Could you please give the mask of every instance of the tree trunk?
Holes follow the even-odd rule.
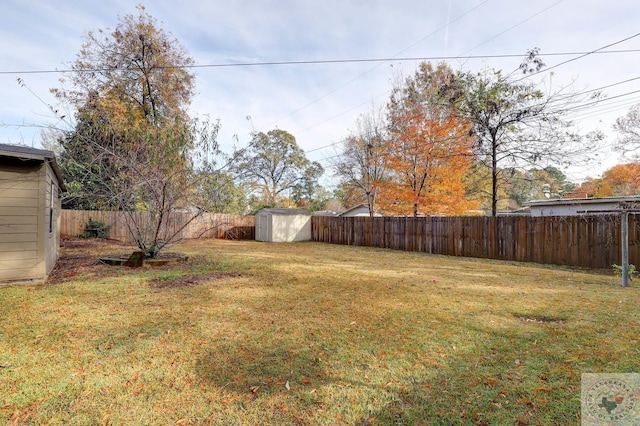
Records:
[[[369,216],[372,217],[374,216],[375,210],[375,193],[368,193],[367,196],[367,200],[369,211]]]
[[[494,136],[492,140],[492,208],[492,217],[496,217],[497,215],[498,187],[498,178],[497,155],[497,143]]]

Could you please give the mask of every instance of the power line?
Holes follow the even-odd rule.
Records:
[[[307,153],[313,152],[317,151],[346,142],[349,138],[344,138],[340,140],[327,145],[321,146],[304,152]]]
[[[399,55],[416,46],[422,42],[433,36],[442,30],[447,28],[452,24],[458,21],[467,15],[473,12],[488,2],[490,0],[486,0],[467,11],[450,21],[449,21],[444,25],[438,28],[431,33],[399,52],[393,56],[399,56]]]
[[[303,133],[316,127],[323,124],[335,119],[341,117],[341,116],[357,109],[364,105],[368,104],[374,100],[389,94],[389,90],[379,94],[366,101],[359,104],[345,111],[343,111],[337,114],[322,121],[312,125],[300,131],[299,133]]]
[[[565,112],[569,114],[574,113],[580,113],[582,110],[591,106],[597,105],[636,94],[640,94],[640,90],[636,90],[599,100],[591,101],[587,103],[578,105],[572,108],[565,110]],[[598,91],[603,89],[630,82],[639,79],[640,77],[636,77],[619,82],[610,84],[602,87],[585,91],[575,95],[576,96]],[[349,138],[347,137],[335,142],[306,151],[306,154],[324,149],[346,142]],[[331,156],[322,158],[315,161],[325,161],[339,157],[343,154],[337,154]],[[610,109],[613,110],[621,109],[618,107]],[[587,113],[583,111],[582,114]]]
[[[553,4],[543,9],[531,16],[513,25],[505,30],[494,36],[486,40],[480,44],[470,49],[465,52],[466,53],[470,52],[480,47],[501,36],[515,28],[534,18],[548,10],[554,7],[560,3],[565,0],[558,0]]]
[[[0,127],[9,127],[30,128],[49,128],[52,127],[48,125],[28,124],[24,124],[4,123],[0,123]]]
[[[489,1],[490,0],[486,0],[457,17],[453,20],[438,28],[426,36],[389,58],[382,61],[377,65],[361,74],[351,79],[345,83],[308,103],[286,115],[286,116],[275,121],[270,126],[295,114],[327,97],[345,87],[369,73],[380,67],[383,63],[395,60],[399,60],[397,57],[408,50],[433,36],[453,23],[461,19],[465,16],[471,13]]]
[[[536,17],[559,4],[565,0],[558,0],[558,1],[510,27],[473,48],[465,52],[466,53],[470,52],[487,43],[495,39],[530,20]],[[577,53],[578,57],[574,58],[551,67],[551,69],[581,58],[588,55],[596,53],[605,53],[603,50],[614,45],[621,43],[636,36],[599,48],[594,51]],[[306,105],[292,112],[285,117],[283,119],[288,117],[313,104],[335,92],[364,75],[364,73],[341,86]],[[455,19],[454,22],[482,5],[483,3],[470,11]],[[442,29],[442,27],[437,30],[426,37],[425,39],[433,35]],[[343,114],[338,115],[328,119],[325,122],[333,119]],[[420,42],[418,42],[401,52],[402,53]],[[443,60],[459,59],[463,58],[454,58],[450,57]],[[538,54],[538,56],[549,56],[551,55],[546,55]],[[371,70],[373,70],[381,65],[378,65]],[[517,55],[518,57],[522,57],[522,55]],[[535,75],[534,73],[529,76]],[[276,123],[281,120],[280,118]]]
[[[638,80],[640,80],[640,77],[636,77],[609,84],[596,88],[587,90],[574,94],[563,97],[560,99],[568,99],[572,97],[580,96],[601,91],[605,89]],[[303,130],[303,132],[334,119],[359,107],[369,102],[369,100],[350,109],[309,127]],[[316,151],[340,144],[347,140],[347,137],[339,141],[310,150],[305,152],[312,152]],[[374,97],[376,98],[380,97],[388,93],[388,91]],[[581,109],[582,105],[574,107],[575,111]],[[612,98],[606,98],[599,101],[602,102]]]
[[[602,90],[633,81],[640,79],[640,77],[635,77],[622,81],[597,88],[581,92],[578,94],[568,95],[560,99],[567,99],[575,96],[579,96],[594,92],[602,91]],[[370,99],[347,110],[308,127],[298,133],[302,133],[307,131],[327,122],[337,118],[362,106],[370,102]],[[387,95],[389,92],[388,90],[373,97],[371,100]],[[335,144],[327,145],[329,146],[336,145]],[[598,52],[601,53],[609,53],[607,52]]]
[[[515,81],[517,82],[525,79],[551,70],[571,62],[581,59],[585,57],[596,53],[600,53],[602,50],[627,41],[639,36],[640,36],[640,32],[635,34],[618,41],[609,44],[599,48],[592,51],[579,54],[580,56],[575,57],[557,64],[553,66],[525,76]]]
[[[605,99],[592,101],[585,104],[582,104],[576,107],[575,110],[580,110],[582,109],[590,106],[599,104],[631,95],[640,93],[640,90],[637,90],[633,91],[606,98]],[[567,110],[570,111],[572,110]]]
[[[552,112],[563,112],[567,113],[578,112],[587,107],[611,101],[612,100],[631,95],[640,92],[636,90],[600,99],[593,99],[596,97],[593,97],[585,103],[581,103],[575,102],[576,105],[570,108],[554,107],[550,108]],[[640,77],[634,77],[592,89],[557,97],[549,102],[548,105],[557,104],[563,101],[583,96],[587,94],[600,92],[605,89],[635,81],[640,79]],[[540,105],[545,104],[543,103],[539,104]]]
[[[482,43],[467,51],[465,53],[472,51],[485,44],[495,39],[530,20],[536,17],[559,4],[565,0],[557,0],[556,2],[523,20],[515,24],[498,34],[486,40]],[[486,3],[486,2],[480,4],[456,18],[451,22],[439,28],[421,40],[415,43],[404,50],[398,53],[398,56],[400,54],[440,31],[441,29],[446,28],[452,23],[455,22],[478,8]],[[289,117],[294,114],[342,88],[363,75],[363,74],[350,81],[306,105],[288,114],[285,118]],[[342,113],[328,119],[322,122],[326,122],[342,115]],[[381,65],[379,65],[366,72],[368,73]],[[358,107],[354,107],[348,111],[350,111]],[[515,55],[518,57],[522,57],[522,55]],[[320,125],[316,124],[310,128]],[[448,58],[446,60],[455,59],[453,58]],[[456,59],[463,59],[461,58],[454,58]]]
[[[525,56],[521,53],[516,54],[471,55],[441,56],[401,57],[336,59],[324,60],[281,61],[261,62],[245,62],[222,64],[178,65],[174,66],[159,66],[155,68],[159,70],[164,69],[187,69],[210,68],[245,67],[276,66],[307,65],[338,64],[401,61],[436,61],[459,60],[490,59],[519,58]],[[49,70],[10,70],[0,71],[0,75],[41,74],[60,74],[94,72],[105,72],[118,70],[118,68],[106,68],[61,69]],[[543,53],[538,54],[538,56],[559,56],[582,55],[581,56],[559,64],[548,69],[556,67],[591,54],[612,54],[635,53],[640,52],[640,49],[631,49],[600,51],[608,46],[606,46],[594,51],[582,52],[565,52]],[[626,39],[612,44],[610,46],[617,44],[639,35],[640,33]]]
[[[600,48],[595,51],[575,53],[557,53],[541,54],[538,56],[546,56],[571,55],[577,54],[585,56],[587,54],[602,54],[609,53],[632,52],[640,51],[635,49],[618,51],[599,51],[604,48]],[[614,83],[597,88],[581,92],[578,94],[568,95],[560,99],[565,99],[590,93],[599,91],[622,84],[640,79],[640,77],[635,77],[620,82]],[[367,101],[331,117],[304,129],[302,132],[304,132],[341,116],[369,102]],[[386,91],[372,98],[376,99],[390,92]],[[328,147],[335,145],[340,142],[338,142],[325,146]],[[290,115],[300,110],[298,110],[288,115]],[[572,60],[579,59],[577,58],[573,58]],[[520,57],[523,55],[516,55]],[[559,64],[555,66],[562,65]],[[523,80],[521,79],[516,81]]]
[[[600,109],[595,109],[578,113],[571,120],[578,120],[582,121],[588,119],[596,117],[600,117],[604,114],[612,113],[616,111],[627,110],[640,102],[640,97],[635,97],[631,99],[621,100],[617,102],[613,105],[608,105]]]

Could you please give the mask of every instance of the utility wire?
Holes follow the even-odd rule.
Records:
[[[515,24],[503,31],[471,49],[465,52],[466,53],[470,52],[487,43],[499,37],[515,28],[536,17],[550,9],[556,6],[564,0],[558,0],[558,1],[523,20]],[[294,111],[285,117],[284,118],[290,117],[292,115],[309,106],[349,84],[355,80],[351,80],[346,84],[302,107]],[[443,29],[448,27],[451,23],[446,23],[448,24],[438,29],[423,39],[404,50],[399,53],[400,54]],[[462,15],[456,18],[453,22],[458,20],[467,14],[473,11],[487,2],[479,5]],[[325,122],[333,119],[341,115],[341,114],[325,120]],[[447,58],[450,60],[453,58]],[[375,66],[372,70],[376,68]],[[360,77],[359,75],[356,79]],[[366,72],[372,71],[370,70]]]
[[[634,35],[594,50],[587,52],[575,53],[580,56],[562,62],[553,66],[529,75],[515,81],[516,83],[527,78],[550,70],[595,53],[607,53],[602,51],[605,49],[629,40],[640,35],[640,32]],[[465,52],[466,53],[470,52],[496,38],[497,38],[516,27],[543,13],[562,2],[564,0],[558,0],[556,2],[524,20],[510,27],[502,32],[471,49]],[[301,108],[289,114],[285,118],[290,116],[334,92],[345,86],[341,86],[341,87],[308,104]],[[329,121],[341,115],[338,115],[326,120]],[[544,55],[540,54],[537,56],[551,56],[549,55]]]
[[[577,113],[572,117],[572,121],[579,120],[580,121],[596,117],[600,117],[604,114],[608,114],[617,111],[627,110],[640,102],[640,97],[634,97],[634,98],[623,100],[617,102],[613,105],[608,105],[602,108],[592,109],[585,111]]]
[[[518,82],[524,79],[561,66],[595,53],[604,53],[603,50],[634,38],[640,35],[640,33],[636,34],[592,51],[579,53],[577,57],[562,62],[551,67],[526,76],[515,81]],[[507,32],[520,25],[541,14],[562,2],[564,0],[558,0],[556,2],[524,20],[510,27],[504,31],[489,39],[477,46],[464,53],[470,52],[494,39],[499,37]],[[294,114],[340,89],[355,80],[355,78],[344,85],[328,93],[306,105],[294,111],[285,117],[286,118]],[[341,115],[341,114],[325,120],[327,121],[331,120]],[[427,38],[441,30],[439,29],[433,33],[426,37]],[[548,56],[550,55],[539,55],[537,56]],[[456,20],[460,18],[459,16]]]
[[[640,80],[640,77],[634,77],[619,82],[613,83],[607,85],[573,94],[560,97],[557,101],[585,95],[589,93],[594,93],[623,84],[638,80]],[[304,129],[299,133],[305,132],[320,125],[339,117],[360,107],[370,102],[369,100],[347,110]],[[343,140],[308,151],[306,152],[312,152],[344,142],[344,140]],[[389,93],[387,90],[371,99],[376,99]],[[606,52],[597,52],[600,53],[610,53],[611,51]]]
[[[559,4],[565,0],[558,0],[553,4],[545,8],[523,20],[515,24],[496,35],[484,41],[478,45],[470,49],[465,52],[466,53],[470,52],[480,47],[501,36],[515,28],[538,16],[543,13]]]
[[[629,92],[610,97],[602,100],[598,100],[579,105],[573,108],[566,110],[568,113],[577,112],[584,108],[613,100],[618,99],[631,95],[640,93],[640,90],[639,90]],[[336,142],[313,149],[305,152],[308,153],[317,151],[334,146],[343,143],[349,139],[348,137],[340,140]],[[315,160],[319,162],[328,161],[339,157],[343,155],[340,153]],[[602,87],[611,87],[616,85],[621,84],[638,79],[639,77],[608,85]],[[602,88],[598,88],[583,92],[583,93],[587,93],[597,91]]]
[[[545,68],[537,72],[529,74],[515,81],[518,82],[525,79],[551,70],[559,67],[568,63],[581,59],[585,57],[593,54],[598,53],[605,49],[621,43],[625,42],[634,38],[640,36],[640,32],[628,37],[623,39],[599,48],[592,51],[581,54],[578,56],[562,62],[548,68]]]
[[[323,124],[335,119],[360,107],[370,102],[373,100],[389,94],[388,90],[381,93],[368,100],[357,105],[347,110],[333,116],[322,121],[312,125],[302,130],[297,133],[303,133],[316,127]],[[593,89],[583,91],[577,94],[563,96],[559,99],[568,99],[572,97],[585,95],[585,94],[597,92],[609,88],[622,84],[637,80],[640,80],[640,77],[635,77],[620,82],[614,83],[608,85]],[[606,52],[599,52],[602,53],[608,53]]]
[[[562,99],[567,99],[573,97],[582,96],[591,93],[595,93],[613,87],[635,81],[640,80],[640,76],[609,84],[600,87],[579,92],[575,94],[563,97]],[[588,104],[584,104],[578,105],[566,110],[569,113],[574,113],[573,109],[577,114],[583,107],[605,102],[611,99],[615,99],[632,94],[636,92],[629,92],[624,94],[618,95],[615,97],[607,98],[597,101],[592,101]],[[304,152],[308,153],[317,151],[337,145],[345,142],[349,138],[343,138],[341,140],[306,151]],[[362,105],[369,102],[368,101],[351,109],[314,125],[304,130],[305,131],[338,117],[357,108]],[[386,92],[378,96],[379,97],[387,93]],[[616,110],[621,108],[615,108],[611,110]]]
[[[303,106],[298,108],[282,118],[278,119],[269,126],[271,126],[289,117],[314,104],[347,86],[383,65],[386,62],[394,60],[399,60],[397,57],[408,50],[433,36],[453,23],[461,19],[465,16],[471,13],[489,1],[490,0],[485,0],[485,1],[477,5],[451,21],[440,27],[421,39],[389,58],[380,62],[379,64],[355,77],[345,83],[310,102]]]
[[[436,61],[459,60],[492,59],[524,57],[524,54],[515,54],[473,55],[439,56],[401,57],[346,59],[316,60],[288,61],[257,62],[237,63],[163,66],[159,66],[154,68],[159,70],[166,69],[186,69],[209,68],[244,67],[306,65],[359,63],[376,62],[405,61]],[[59,74],[115,71],[119,68],[103,68],[62,69],[46,70],[8,70],[0,71],[0,75],[43,74]],[[595,51],[581,52],[565,52],[541,53],[537,56],[560,56],[579,55],[586,56],[592,54],[610,54],[633,53],[640,52],[640,49],[630,49],[603,51],[598,51],[604,47]],[[581,58],[578,57],[552,67],[553,68]],[[639,33],[629,39],[640,35]],[[622,41],[612,44],[612,45],[623,42]],[[527,76],[535,75],[534,73]]]

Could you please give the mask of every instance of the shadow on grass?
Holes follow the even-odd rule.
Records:
[[[196,363],[195,370],[198,377],[207,383],[218,388],[235,392],[239,394],[251,394],[256,395],[284,393],[294,388],[300,388],[322,380],[322,373],[320,367],[320,361],[317,356],[317,350],[296,346],[292,341],[268,338],[258,342],[220,341],[216,347],[205,351]]]
[[[363,337],[362,344],[329,338],[325,350],[318,342],[282,335],[263,335],[250,341],[228,338],[203,352],[196,362],[196,374],[206,385],[256,399],[263,397],[278,399],[288,394],[296,399],[295,408],[309,424],[326,424],[326,407],[332,405],[340,406],[332,414],[349,413],[351,420],[342,423],[356,426],[390,424],[437,425],[542,424],[568,424],[575,421],[579,406],[575,399],[577,391],[568,391],[577,378],[559,375],[555,363],[560,360],[546,357],[544,349],[536,342],[546,334],[522,332],[515,330],[488,330],[484,327],[465,324],[460,331],[473,334],[476,344],[455,349],[455,340],[439,342],[450,351],[442,358],[415,341],[415,346],[396,343],[403,350],[382,358],[370,354],[395,343],[384,343],[378,335],[359,330]],[[396,373],[383,363],[393,365],[399,357],[405,366]],[[345,354],[345,345],[358,346],[351,356]],[[325,388],[309,399],[309,390],[313,387]],[[462,326],[441,319],[443,325],[454,328]],[[414,371],[406,370],[406,364],[413,364]],[[354,373],[357,369],[363,370],[361,377]],[[377,377],[374,381],[366,378],[367,374]],[[379,404],[371,409],[371,401]],[[389,383],[380,379],[387,376]]]

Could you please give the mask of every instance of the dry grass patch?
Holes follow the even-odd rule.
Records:
[[[87,264],[49,286],[0,288],[3,315],[0,330],[0,423],[19,424],[270,424],[286,425],[445,424],[576,424],[579,418],[580,372],[634,372],[640,364],[638,288],[622,289],[614,277],[558,268],[309,243],[279,244],[206,240],[186,243],[175,249],[190,256],[190,262],[154,269],[133,269]],[[85,248],[65,248],[65,256],[78,256]],[[93,247],[96,256],[115,247]]]

